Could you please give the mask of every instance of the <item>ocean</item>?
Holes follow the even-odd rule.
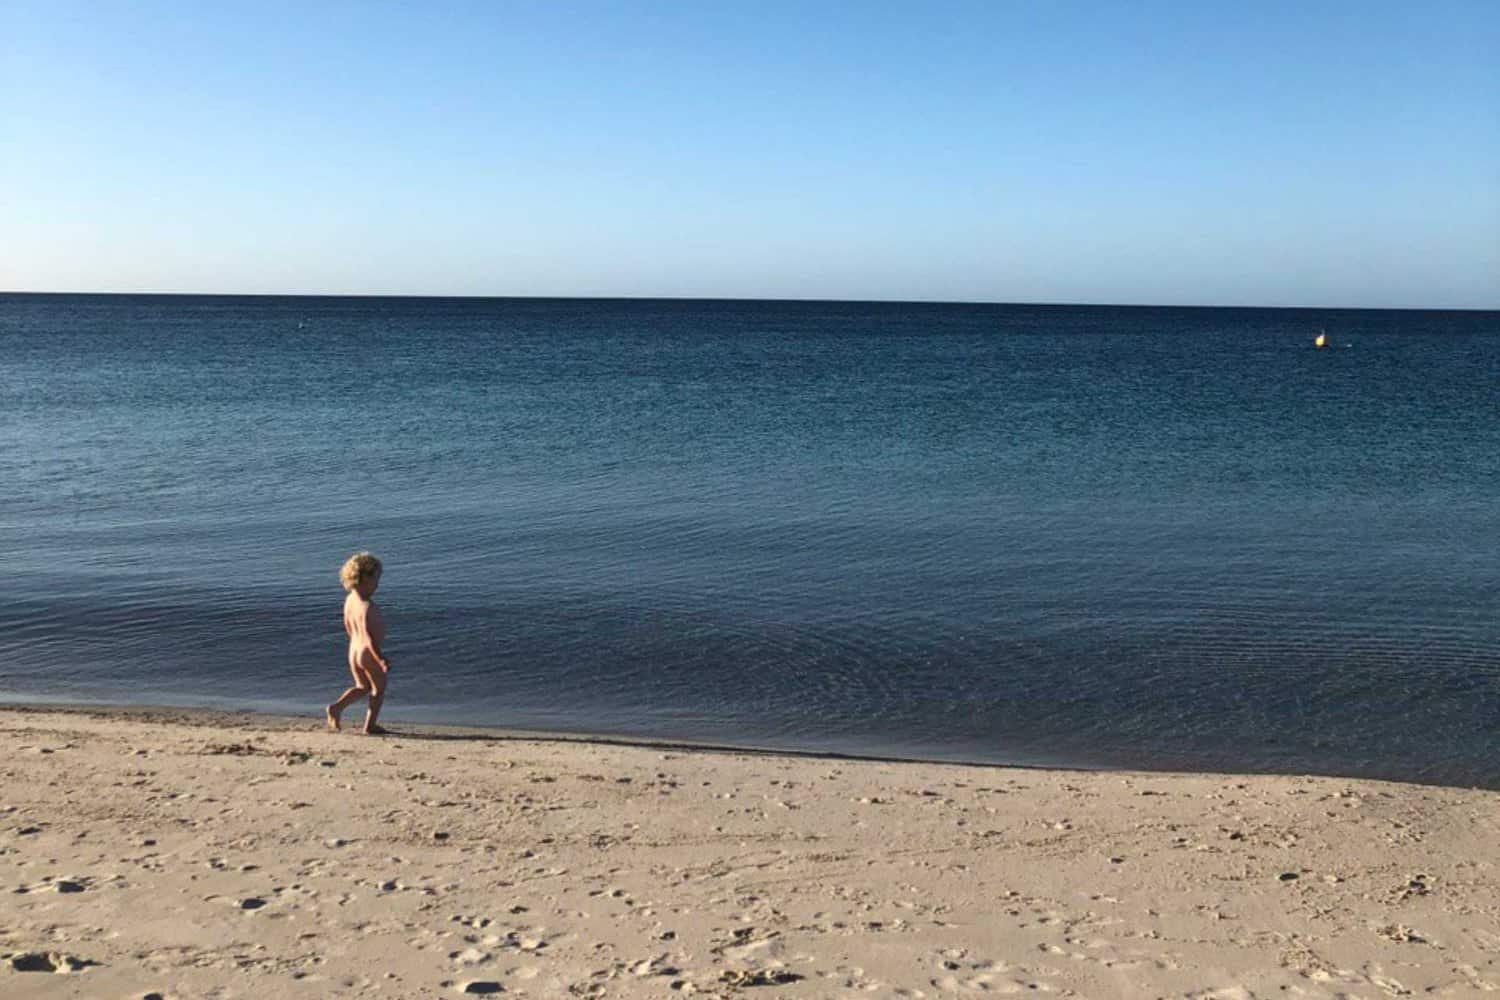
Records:
[[[1031,765],[1333,774],[1500,787],[1500,313],[731,301],[50,295],[0,294],[0,701],[203,706],[319,715],[346,683],[337,568],[356,549],[380,555],[394,673],[385,719],[664,739],[794,751]],[[1321,328],[1334,348],[1312,349]]]

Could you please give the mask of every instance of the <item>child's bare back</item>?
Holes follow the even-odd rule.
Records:
[[[369,703],[363,732],[371,735],[384,732],[376,723],[388,686],[390,662],[382,652],[386,632],[385,623],[373,600],[382,572],[381,562],[370,553],[362,552],[350,558],[340,571],[341,582],[348,592],[343,609],[344,623],[349,640],[348,665],[355,684],[325,710],[329,729],[339,730],[342,710],[361,698],[368,697]]]

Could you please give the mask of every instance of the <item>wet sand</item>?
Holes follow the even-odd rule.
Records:
[[[407,728],[381,740],[321,730],[321,721],[194,712],[0,709],[0,996],[27,997],[604,997],[930,997],[1035,994],[1075,997],[1298,997],[1473,996],[1500,988],[1500,793],[1328,778],[1075,772],[801,757]]]

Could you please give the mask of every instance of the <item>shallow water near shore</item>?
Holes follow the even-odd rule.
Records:
[[[316,711],[343,683],[337,566],[355,548],[373,548],[389,567],[379,597],[392,623],[392,719],[691,740],[788,749],[994,762],[1349,774],[1500,787],[1500,314],[1475,313],[802,303],[1,295],[0,328],[0,697]],[[1311,349],[1321,327],[1336,349]]]

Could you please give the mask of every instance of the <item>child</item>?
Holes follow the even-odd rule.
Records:
[[[369,700],[363,732],[368,735],[379,735],[385,732],[376,722],[388,685],[390,662],[383,654],[381,649],[385,636],[385,623],[372,598],[379,585],[382,569],[381,561],[367,551],[350,556],[340,571],[341,584],[348,593],[343,608],[344,623],[349,639],[348,662],[355,684],[326,709],[327,726],[336,732],[340,727],[340,716],[345,707],[367,695]]]

